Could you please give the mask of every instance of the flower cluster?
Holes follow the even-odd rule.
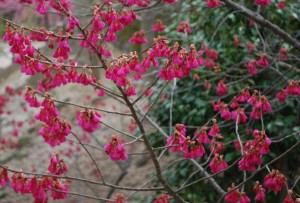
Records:
[[[24,96],[25,101],[28,101],[26,102],[30,105],[28,106],[35,107],[40,107],[41,105],[41,104],[37,99],[35,96],[36,92],[35,90],[30,87],[27,87],[27,90]]]
[[[65,120],[59,117],[59,112],[50,96],[46,96],[44,100],[41,105],[42,107],[40,111],[35,117],[35,119],[42,121],[45,125],[39,130],[39,134],[43,136],[46,142],[50,144],[51,146],[55,146],[61,144],[61,143],[66,141],[66,137],[71,131],[71,125]]]
[[[206,2],[208,7],[213,8],[219,7],[221,4],[220,0],[207,0]]]
[[[264,186],[269,190],[276,191],[278,192],[285,188],[286,183],[285,182],[285,176],[282,174],[277,170],[272,170],[272,172],[271,172],[265,176],[264,181]]]
[[[235,186],[235,185],[233,182],[232,184],[228,189],[229,193],[225,196],[225,201],[229,203],[250,203],[250,199],[246,194],[245,192],[240,192],[239,189],[237,189],[233,190],[233,189]]]
[[[16,191],[17,193],[24,194],[32,194],[33,197],[35,201],[33,202],[47,202],[48,198],[47,191],[51,191],[51,196],[53,200],[60,199],[66,199],[68,196],[68,194],[63,192],[68,192],[68,186],[62,183],[62,182],[59,178],[46,176],[40,177],[27,177],[24,173],[20,172],[16,172],[12,174],[11,180],[10,187]],[[5,169],[0,173],[0,177],[1,185],[4,186],[8,182],[9,182],[8,174],[6,169]],[[5,184],[3,184],[4,182],[5,180]],[[59,190],[60,192],[56,191]]]
[[[285,102],[286,99],[288,95],[296,96],[300,96],[300,86],[298,81],[294,80],[290,80],[288,83],[288,86],[284,89],[280,90],[276,95],[278,103],[279,102]]]
[[[68,172],[68,169],[63,159],[59,159],[59,155],[57,154],[53,154],[51,157],[50,162],[50,166],[49,164],[48,169],[52,174],[56,175],[60,175]]]
[[[170,203],[171,196],[167,194],[160,194],[160,196],[159,194],[153,202],[154,203]]]
[[[9,179],[7,169],[3,168],[0,173],[0,184],[3,188],[9,181]]]
[[[177,30],[179,33],[183,33],[190,34],[192,31],[190,27],[189,26],[189,22],[187,21],[183,21],[179,22],[179,24]]]
[[[265,96],[261,95],[260,94],[258,91],[254,90],[254,92],[250,98],[248,99],[248,103],[252,105],[253,105],[251,115],[250,113],[250,117],[251,117],[257,120],[261,118],[262,115],[271,111],[272,109],[272,108],[268,100]]]
[[[181,150],[181,143],[185,141],[186,137],[185,138],[186,129],[184,125],[182,124],[176,124],[175,127],[175,132],[170,136],[167,139],[166,148],[167,146],[169,150],[175,152],[180,152]]]
[[[265,190],[261,184],[257,181],[256,182],[256,183],[253,188],[253,190],[256,194],[255,199],[257,202],[264,202],[265,200]]]
[[[113,135],[111,140],[104,148],[105,150],[108,154],[112,160],[127,160],[128,158],[127,153],[126,155],[126,150],[124,146],[121,141],[120,141],[116,135]]]
[[[77,124],[82,127],[82,129],[86,131],[87,132],[91,133],[100,128],[100,123],[101,115],[93,110],[87,110],[86,108],[86,110],[78,112],[77,115]]]
[[[220,80],[217,86],[216,93],[219,97],[220,96],[224,95],[228,93],[227,91],[227,87],[225,83],[224,84],[225,79],[221,79],[223,80]]]
[[[271,0],[255,0],[255,2],[257,5],[264,6],[268,6],[271,2]]]
[[[152,30],[155,32],[163,32],[166,28],[167,27],[163,24],[162,20],[159,20],[159,18],[153,26],[152,25]]]
[[[203,156],[205,152],[205,150],[202,144],[203,143],[209,143],[209,140],[207,136],[206,129],[204,129],[199,133],[198,131],[200,130],[196,130],[194,134],[196,139],[192,140],[189,136],[185,136],[186,129],[184,125],[182,124],[176,124],[175,127],[175,132],[169,137],[168,137],[166,145],[170,151],[177,152],[183,152],[183,157],[186,158],[193,159],[198,158]],[[202,136],[206,136],[206,138],[204,137]]]
[[[227,168],[228,166],[228,165],[224,159],[223,160],[223,155],[220,155],[216,153],[215,155],[214,153],[214,157],[209,164],[212,173],[216,173]]]
[[[145,35],[143,31],[136,31],[129,40],[130,43],[135,44],[144,44],[148,42],[148,41],[145,37]]]
[[[261,156],[269,153],[269,146],[271,145],[271,141],[270,140],[265,133],[265,131],[262,131],[254,130],[253,134],[255,139],[250,141],[247,141],[243,147],[243,151],[244,155],[240,161],[238,163],[240,171],[241,170],[249,171],[253,171],[256,170],[256,166],[257,166],[261,165],[263,161],[262,160]]]

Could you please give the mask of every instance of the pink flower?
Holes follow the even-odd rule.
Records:
[[[228,166],[228,165],[224,159],[223,160],[223,155],[215,154],[213,159],[211,161],[209,165],[211,169],[212,174],[213,173],[216,173],[227,168]]]
[[[277,100],[279,102],[285,102],[287,97],[287,91],[283,89],[281,90],[276,94]]]
[[[272,172],[266,175],[264,179],[264,186],[268,189],[273,191],[277,191],[278,192],[285,188],[285,176],[278,171],[279,170],[272,170]]]
[[[256,63],[258,66],[265,67],[265,68],[269,66],[269,62],[268,55],[265,53],[260,53],[259,56],[260,58],[259,59]]]
[[[30,193],[30,189],[28,187],[28,179],[24,174],[20,172],[20,173],[17,172],[12,175],[12,183],[11,181],[10,187],[16,191],[17,192],[22,194],[26,194]]]
[[[49,164],[48,169],[52,174],[59,175],[63,174],[68,172],[68,169],[63,159],[59,159],[59,155],[57,154],[53,154],[51,157],[50,166]]]
[[[76,17],[72,16],[69,16],[68,20],[68,24],[67,31],[68,32],[72,33],[77,25],[78,26],[79,26],[79,22],[77,18],[76,20]]]
[[[249,87],[244,88],[246,89],[241,90],[239,95],[236,99],[236,101],[241,102],[247,102],[250,97],[249,88]]]
[[[177,29],[177,32],[181,33],[185,33],[190,34],[192,31],[190,27],[189,26],[189,22],[187,21],[181,21],[181,23],[180,21]]]
[[[5,168],[1,170],[0,175],[0,184],[3,188],[6,184],[6,183],[10,182],[9,181],[7,169],[5,169]]]
[[[208,134],[209,135],[213,137],[214,137],[220,133],[219,126],[218,128],[217,122],[214,118],[213,121],[212,119],[213,125],[210,130]]]
[[[135,86],[134,86],[130,84],[126,87],[126,94],[128,97],[133,96],[137,95],[136,94],[136,90]]]
[[[231,114],[228,108],[226,107],[224,108],[222,108],[220,116],[222,117],[220,118],[223,118],[225,120],[230,120],[231,118]]]
[[[56,58],[61,57],[66,60],[67,58],[68,60],[68,54],[71,50],[71,49],[68,43],[68,40],[64,39],[66,40],[60,40],[58,45],[55,51],[52,55],[55,59]]]
[[[232,121],[233,120],[235,120],[236,122],[237,118],[238,117],[239,117],[238,124],[245,123],[247,122],[247,117],[245,113],[243,108],[239,108],[231,112]]]
[[[169,4],[172,4],[176,2],[176,0],[165,0],[163,1]]]
[[[183,157],[186,158],[191,159],[195,159],[201,157],[205,154],[205,150],[202,144],[200,143],[196,140],[195,141],[191,141],[189,135],[181,144],[182,149],[184,153]]]
[[[51,191],[51,195],[54,200],[61,199],[66,199],[68,196],[68,194],[64,192],[68,192],[69,190],[68,186],[63,184],[58,180],[60,179],[57,179],[53,181],[52,189]]]
[[[167,27],[163,24],[162,20],[159,20],[159,18],[153,26],[152,25],[152,30],[155,32],[163,32],[166,28]]]
[[[100,123],[101,115],[93,110],[86,110],[77,113],[77,124],[82,127],[82,129],[86,131],[87,132],[92,133],[98,129],[100,128]]]
[[[143,31],[136,31],[129,40],[130,43],[135,44],[144,44],[148,42],[148,41],[145,37],[145,35]]]
[[[251,202],[250,198],[245,194],[247,193],[242,192],[240,195],[240,201],[238,202],[243,203],[250,203]]]
[[[271,0],[255,0],[255,3],[262,6],[268,6],[271,2]]]
[[[225,201],[229,203],[237,203],[239,199],[239,190],[237,189],[233,191],[230,191],[236,186],[234,185],[236,184],[232,183],[231,187],[228,188],[228,192],[231,192],[229,193],[225,196]]]
[[[43,188],[42,183],[42,182],[35,177],[31,179],[28,183],[28,187],[31,192],[33,197],[40,202],[42,202],[47,201],[48,197],[46,193],[45,188]]]
[[[124,146],[119,140],[116,135],[113,135],[110,143],[107,144],[104,148],[105,150],[108,154],[112,160],[127,160],[128,158],[127,153],[126,155],[126,150]]]
[[[239,36],[238,35],[234,35],[234,43],[236,46],[239,45]]]
[[[286,2],[282,0],[280,1],[279,2],[277,5],[278,8],[283,9],[286,7]]]
[[[248,71],[248,73],[254,75],[258,73],[258,71],[256,67],[256,62],[257,64],[256,60],[252,60],[248,62],[245,66],[247,67]]]
[[[197,141],[200,143],[210,143],[210,139],[208,137],[207,131],[207,127],[205,127],[201,129],[199,135],[198,133],[199,129],[198,129],[194,132],[194,136],[198,137],[197,138]]]
[[[40,107],[41,103],[37,100],[36,96],[35,98],[36,91],[31,88],[32,87],[27,87],[27,90],[24,97],[25,99],[31,107]]]
[[[217,86],[216,93],[219,97],[220,96],[227,94],[227,87],[225,83],[224,84],[225,79],[221,79],[223,80],[220,80]]]
[[[254,187],[253,186],[253,190],[256,194],[255,199],[257,202],[264,202],[265,200],[265,190],[259,182],[257,181]]]
[[[176,124],[175,126],[175,130],[174,134],[173,134],[167,138],[166,148],[167,146],[169,150],[175,152],[180,152],[181,150],[181,143],[185,141],[186,137],[185,136],[186,129],[184,125],[182,124]],[[176,146],[173,146],[174,144]],[[170,146],[171,144],[172,146]]]
[[[170,203],[170,199],[172,198],[170,195],[166,194],[160,194],[160,196],[159,194],[153,202],[154,203]]]
[[[290,80],[286,89],[286,92],[291,95],[300,95],[300,86],[298,82],[299,81],[293,80],[291,80],[291,82]]]
[[[219,7],[221,4],[220,0],[207,0],[206,2],[208,7],[213,8]]]
[[[248,54],[252,54],[253,50],[256,50],[256,48],[255,44],[251,43],[252,42],[248,42],[246,43]]]
[[[286,48],[282,47],[279,52],[277,56],[279,60],[288,60],[288,50]],[[280,1],[278,5],[282,2],[282,3],[286,4],[285,3],[284,1]]]

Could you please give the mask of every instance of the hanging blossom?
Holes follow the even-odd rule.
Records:
[[[265,200],[265,190],[261,184],[260,185],[259,181],[256,181],[255,186],[254,184],[253,190],[256,194],[255,199],[255,201],[260,202],[264,202]]]
[[[205,154],[205,150],[202,144],[196,140],[191,140],[189,136],[181,143],[181,148],[184,153],[183,156],[184,158],[193,159],[199,158],[203,156]]]
[[[214,136],[212,140],[211,141],[210,146],[210,150],[213,155],[218,154],[225,149],[225,147],[223,141],[217,141],[217,137],[218,138],[222,140],[224,139],[219,133],[215,138]]]
[[[209,164],[212,173],[216,173],[227,168],[228,166],[227,162],[223,159],[223,155],[220,155],[216,153],[215,155],[214,153],[214,157]]]
[[[157,19],[155,24],[152,26],[152,30],[155,32],[163,32],[166,28],[167,27],[163,24],[162,20],[158,19]]]
[[[230,112],[227,104],[218,100],[218,102],[217,103],[213,102],[211,104],[213,105],[214,111],[220,112],[221,119],[222,117],[225,120],[230,120],[231,118],[231,112]]]
[[[48,169],[52,174],[56,175],[60,175],[68,172],[68,169],[63,159],[59,159],[59,155],[57,154],[53,154],[51,157],[50,162],[50,166],[49,164]]]
[[[160,194],[160,196],[159,194],[153,202],[154,203],[170,203],[170,201],[172,198],[170,195],[166,194]]]
[[[209,135],[213,137],[219,136],[218,135],[220,132],[220,130],[218,126],[217,121],[216,119],[212,119],[213,125],[210,130],[208,134]]]
[[[61,180],[57,179],[54,179],[52,186],[51,195],[54,200],[65,199],[69,196],[68,195],[67,193],[64,193],[69,191],[69,187],[67,185],[63,184]],[[59,191],[56,191],[57,190]]]
[[[277,102],[285,102],[288,95],[286,89],[282,89],[276,94]]]
[[[189,26],[189,22],[187,21],[181,21],[181,23],[180,21],[177,29],[177,32],[182,33],[190,34],[192,31],[190,27]]]
[[[278,192],[285,188],[286,184],[285,182],[286,180],[285,176],[278,171],[273,169],[270,173],[265,176],[264,181],[264,186],[269,190],[275,191]]]
[[[213,8],[215,8],[221,6],[221,4],[220,0],[207,0],[206,2],[208,7]]]
[[[228,93],[226,84],[224,83],[225,79],[225,78],[221,80],[220,80],[217,86],[216,93],[219,97],[220,96],[224,95]]]
[[[87,132],[92,133],[98,129],[100,128],[100,120],[102,116],[97,112],[93,110],[89,110],[87,108],[86,110],[78,112],[77,115],[77,124],[82,127],[82,129],[86,131]]]
[[[105,202],[108,203],[125,203],[126,202],[125,199],[125,195],[123,194],[116,194],[115,196],[115,200],[112,202]]]
[[[239,94],[236,98],[237,103],[238,102],[242,102],[240,103],[244,102],[247,102],[250,97],[249,88],[249,87],[244,88],[246,89],[241,90]]]
[[[262,155],[265,155],[269,153],[269,146],[271,145],[271,141],[265,133],[265,131],[262,131],[254,130],[253,134],[255,139],[250,141],[247,141],[243,147],[244,156],[242,158],[238,163],[239,167],[240,170],[251,171],[255,171],[257,166],[261,165],[263,161],[262,160]]]
[[[254,75],[258,73],[258,69],[256,67],[256,62],[257,64],[256,60],[252,60],[248,62],[245,66],[248,70],[248,73]]]
[[[204,128],[198,129],[194,132],[194,136],[196,137],[198,142],[201,143],[210,143],[210,139],[208,137],[207,130],[208,128],[206,127],[202,127]]]
[[[253,105],[251,115],[250,113],[250,117],[251,117],[257,120],[261,118],[260,117],[266,113],[270,112],[272,109],[272,108],[268,100],[264,95],[260,95],[260,93],[256,90],[254,90],[254,92],[250,98],[248,99],[248,103],[252,105]]]
[[[269,66],[269,62],[268,55],[265,53],[260,53],[259,55],[259,59],[256,63],[257,65],[265,68]]]
[[[37,99],[35,95],[37,93],[36,90],[32,89],[32,88],[27,86],[26,88],[27,90],[24,96],[25,102],[26,100],[28,104],[32,107],[40,107],[41,105],[41,104]]]
[[[283,202],[284,203],[299,203],[300,202],[300,198],[295,198],[297,199],[293,200],[293,196],[294,194],[293,190],[289,189],[288,188],[288,193],[285,198]]]
[[[294,80],[291,80],[288,82],[288,86],[286,88],[286,92],[291,95],[298,96],[300,96],[300,86],[298,81]]]
[[[248,54],[252,54],[253,50],[257,50],[256,49],[255,43],[254,45],[253,43],[248,41],[246,44]]]
[[[268,6],[271,2],[271,0],[255,0],[255,2],[257,5],[264,6]]]
[[[282,47],[281,49],[280,47],[280,50],[277,56],[278,59],[281,60],[288,60],[288,50],[286,48]]]
[[[126,155],[126,150],[124,146],[117,136],[115,135],[113,135],[110,143],[107,144],[104,148],[107,154],[109,155],[112,160],[127,160],[128,158],[127,153]]]
[[[234,185],[236,184],[232,183],[231,187],[228,188],[228,192],[229,192],[225,197],[225,201],[229,203],[250,203],[251,200],[250,199],[246,194],[245,192],[240,192],[239,189],[237,189],[233,191],[231,190],[236,186]]]
[[[167,139],[166,148],[167,146],[169,150],[175,152],[181,152],[181,146],[180,146],[182,142],[184,142],[186,138],[185,135],[186,130],[185,125],[181,124],[176,124],[175,127],[175,132],[170,136]]]
[[[247,122],[247,117],[244,111],[244,109],[239,107],[239,109],[238,107],[235,111],[234,109],[231,113],[231,116],[232,120],[236,121],[238,118],[238,124],[245,123]]]
[[[142,31],[138,31],[134,32],[132,36],[129,40],[130,43],[135,44],[144,44],[148,42],[148,41],[145,37],[144,31],[140,30]]]
[[[66,141],[66,137],[71,131],[71,127],[70,123],[63,119],[59,117],[59,112],[50,96],[49,95],[45,97],[45,98],[41,105],[42,107],[40,111],[36,116],[35,114],[35,119],[39,120],[45,123],[45,125],[39,130],[39,134],[43,136],[46,142],[52,146],[52,147],[60,144]]]
[[[3,188],[9,181],[8,173],[6,168],[2,168],[4,169],[1,169],[0,176],[0,184]]]

